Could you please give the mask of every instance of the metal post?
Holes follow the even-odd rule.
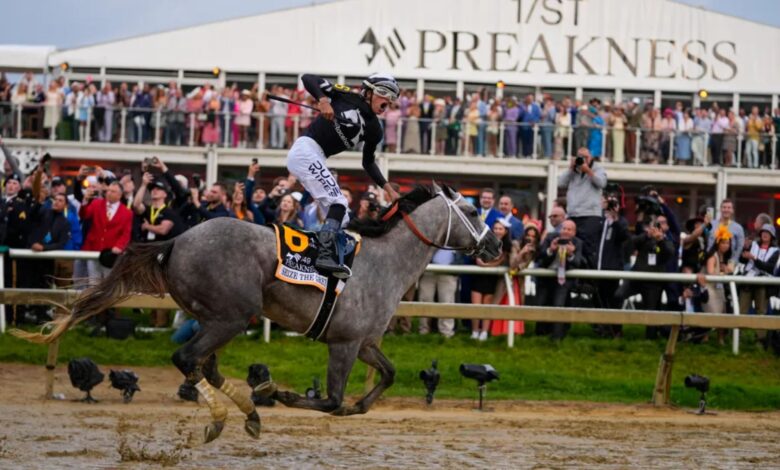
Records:
[[[119,144],[126,144],[126,127],[127,109],[123,107],[120,113],[120,127]]]
[[[504,274],[504,281],[506,285],[507,290],[507,294],[508,304],[511,306],[516,306],[516,300],[514,294],[513,283],[513,279],[508,272]],[[514,340],[515,322],[511,319],[508,323],[507,341],[507,345],[510,349],[514,347]]]
[[[702,157],[702,165],[705,166],[709,166],[709,162],[708,157],[709,153],[710,133],[706,132],[704,136],[704,149]]]
[[[50,141],[54,141],[56,140],[57,128],[59,126],[55,126],[53,127],[52,127],[50,132],[49,139]],[[55,108],[55,112],[59,115],[61,120],[62,112],[63,110],[61,106],[56,106]]]
[[[264,317],[263,318],[263,341],[266,343],[270,343],[271,327],[271,322],[268,318]]]
[[[602,136],[601,149],[601,160],[602,162],[607,161],[606,149],[607,141],[607,137],[608,131],[606,127],[606,126],[601,129]],[[613,151],[614,153],[614,148]]]
[[[190,124],[189,129],[189,147],[190,147],[194,146],[194,142],[195,126],[196,125],[195,120],[195,114],[190,112],[189,116],[189,120]]]
[[[16,122],[17,126],[16,127],[16,138],[21,140],[22,136],[22,105],[18,105],[15,107],[17,112],[16,114],[17,116]]]
[[[777,134],[772,135],[771,154],[771,169],[775,169],[776,167],[777,142],[778,141],[777,136]],[[780,132],[780,130],[776,130],[776,132]]]
[[[431,123],[430,128],[431,132],[430,134],[431,136],[429,141],[430,151],[430,155],[436,155],[436,147],[437,145],[436,140],[437,122],[435,119],[431,119]]]
[[[737,147],[736,152],[737,168],[741,168],[742,152],[743,134],[740,132],[737,137]]]
[[[293,123],[294,127],[293,132],[293,142],[298,139],[299,134],[300,116],[301,115],[294,115],[293,118]]]
[[[550,160],[547,166],[547,173],[546,190],[547,196],[545,200],[545,222],[547,230],[552,229],[549,221],[549,215],[553,209],[553,205],[558,195],[558,166],[556,161]]]
[[[638,165],[640,161],[641,143],[641,128],[637,128],[635,132],[636,133],[635,152],[634,162],[637,166]]]
[[[501,122],[499,126],[499,135],[498,142],[497,157],[501,158],[505,157],[504,149],[505,133],[506,128],[505,127],[505,123]]]
[[[573,126],[568,126],[567,133],[568,136],[567,141],[567,148],[566,152],[567,152],[563,159],[566,159],[572,155],[573,142],[574,132]]]
[[[159,146],[160,142],[161,126],[160,127],[162,113],[159,107],[155,112],[155,126],[154,145]]]
[[[87,109],[87,118],[84,139],[87,143],[91,141],[91,123],[93,115],[93,108],[94,107],[90,106]]]
[[[396,136],[397,140],[395,152],[396,154],[400,154],[402,145],[403,144],[402,139],[403,120],[399,119],[397,122],[396,127]]]
[[[262,112],[258,119],[258,140],[257,149],[264,149],[264,128],[265,116]]]
[[[669,148],[668,155],[668,165],[671,166],[673,165],[674,150],[674,146],[676,134],[675,132],[670,132]]]
[[[538,124],[534,124],[532,129],[533,133],[532,150],[532,159],[537,159],[538,155],[537,147],[539,139],[538,140],[539,134],[539,128]]]
[[[740,309],[739,302],[736,285],[734,282],[729,282],[729,288],[731,293],[732,301],[732,306],[735,316],[740,316]],[[733,339],[732,350],[734,355],[739,355],[739,350],[740,330],[736,327],[733,331]],[[722,313],[728,313],[726,312],[719,312]]]
[[[462,125],[461,132],[463,144],[463,148],[462,155],[468,155],[470,148],[470,137],[468,134],[468,128],[469,124],[468,121],[464,120]]]
[[[224,115],[223,143],[223,147],[227,148],[230,147],[231,135],[230,129],[231,127],[230,123],[231,117],[231,112],[225,112]]]

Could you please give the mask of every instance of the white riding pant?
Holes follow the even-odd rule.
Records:
[[[331,205],[336,204],[343,205],[348,210],[348,203],[346,198],[342,193],[337,182],[326,165],[326,158],[323,151],[316,141],[303,135],[295,141],[288,153],[287,162],[287,168],[298,180],[317,202],[326,214]],[[346,213],[342,222],[342,227],[346,226],[350,218]]]

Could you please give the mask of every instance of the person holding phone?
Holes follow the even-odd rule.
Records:
[[[359,94],[352,93],[348,87],[332,83],[316,75],[304,74],[301,79],[305,88],[318,102],[320,114],[310,125],[305,136],[299,137],[288,152],[287,165],[289,170],[327,213],[326,220],[318,236],[320,251],[314,266],[322,273],[331,273],[338,278],[348,278],[351,274],[347,267],[339,264],[336,242],[338,234],[348,221],[346,199],[340,189],[337,181],[326,165],[327,158],[347,150],[357,150],[362,143],[362,167],[379,188],[383,188],[393,202],[401,196],[389,184],[375,162],[375,151],[382,138],[382,129],[377,116],[381,114],[393,103],[398,100],[400,89],[395,79],[389,74],[373,74],[362,82],[363,88]]]

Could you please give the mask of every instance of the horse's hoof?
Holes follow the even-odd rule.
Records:
[[[261,429],[261,425],[260,421],[246,420],[244,428],[248,435],[254,438],[259,438]]]
[[[254,388],[254,392],[259,396],[266,398],[272,398],[275,393],[276,393],[278,388],[276,384],[272,381],[267,381],[260,384]]]
[[[204,443],[208,443],[214,440],[219,437],[224,427],[224,422],[215,421],[205,427]]]
[[[347,408],[342,406],[332,411],[330,414],[334,416],[347,416],[348,409]]]

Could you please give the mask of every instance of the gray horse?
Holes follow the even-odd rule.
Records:
[[[274,278],[277,261],[275,230],[227,218],[219,218],[199,225],[170,241],[130,246],[105,280],[84,292],[74,304],[71,314],[49,324],[50,334],[13,332],[18,336],[41,344],[53,341],[74,325],[137,293],[163,296],[167,292],[185,310],[200,322],[201,329],[191,340],[173,354],[172,361],[204,398],[210,409],[213,421],[205,429],[206,443],[218,437],[224,426],[228,411],[216,397],[215,387],[226,394],[246,416],[245,429],[254,438],[260,434],[260,418],[250,398],[240,393],[218,373],[216,351],[245,329],[252,315],[262,314],[288,329],[303,333],[310,326],[319,307],[321,292],[315,288],[289,284]],[[441,188],[434,183],[432,187],[418,187],[382,213],[382,220],[355,228],[364,235],[361,249],[353,264],[353,276],[340,296],[328,328],[321,340],[328,344],[327,399],[313,399],[290,392],[265,388],[269,395],[288,406],[346,415],[365,413],[379,396],[394,382],[394,367],[379,349],[378,344],[403,295],[423,273],[438,246],[468,252],[489,261],[499,255],[501,243],[478,217],[476,209],[449,187]],[[380,382],[353,406],[341,406],[347,380],[357,358],[379,371]]]

